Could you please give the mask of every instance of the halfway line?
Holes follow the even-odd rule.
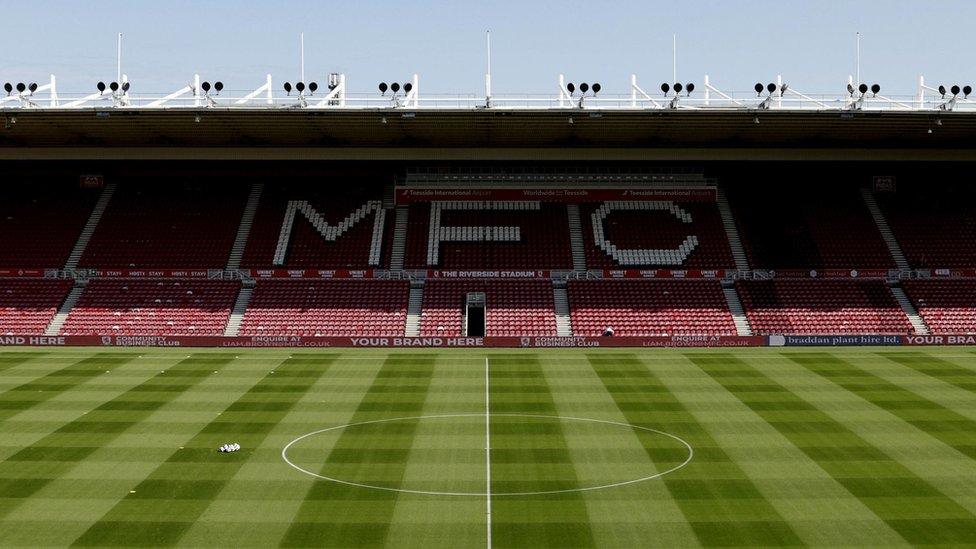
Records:
[[[490,388],[489,361],[488,357],[485,357],[485,410],[486,432],[486,472],[487,534],[487,548],[492,549],[491,503],[491,485],[490,436]]]

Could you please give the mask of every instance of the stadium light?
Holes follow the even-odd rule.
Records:
[[[758,82],[754,85],[754,89],[757,94],[757,97],[761,95],[763,91],[764,87],[762,83]]]
[[[380,84],[379,82],[378,88],[381,92],[381,95],[385,95],[386,91],[388,90],[388,86],[385,82],[381,82]]]
[[[969,85],[965,85],[963,88],[964,98],[968,98],[968,97],[972,92],[972,87]]]
[[[100,93],[104,93],[105,89],[106,89],[106,85],[104,82],[100,81],[96,84],[96,87]]]
[[[589,90],[589,85],[585,82],[584,82],[580,84],[579,88],[581,93],[584,94],[588,92]]]
[[[12,93],[13,89],[13,85],[8,82],[4,84],[4,89],[9,96]]]
[[[951,89],[950,90],[953,96],[958,96],[961,90],[959,85],[952,85]]]
[[[16,88],[19,93],[23,93],[26,89],[26,85],[24,83],[20,82],[16,84]]]
[[[591,88],[594,94],[596,94],[600,92],[602,88],[601,84],[597,82],[593,84]]]
[[[396,82],[393,82],[390,86],[390,90],[395,94],[399,92],[400,90],[400,84]]]
[[[402,90],[406,93],[410,93],[413,88],[412,83],[408,82],[407,82],[402,85]]]
[[[665,95],[669,94],[670,89],[670,85],[666,82],[661,84],[660,88]]]
[[[110,90],[114,92],[118,91],[119,87],[119,86],[118,82],[117,82],[112,81],[109,85]]]
[[[289,83],[291,82],[286,82],[283,84],[283,88],[286,92],[289,96],[292,89],[292,85]]]

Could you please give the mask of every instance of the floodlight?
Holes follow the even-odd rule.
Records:
[[[965,97],[968,98],[968,97],[972,92],[972,87],[969,85],[967,85],[963,87],[963,92]]]
[[[310,93],[314,93],[318,89],[318,85],[315,81],[312,82],[308,84],[308,88]]]
[[[201,87],[204,91],[208,93],[211,89],[211,85],[208,81],[204,81],[201,85]]]
[[[660,87],[660,88],[664,94],[667,94],[670,90],[670,85],[667,83],[662,83]]]
[[[128,82],[126,82],[122,84],[122,88],[123,92],[128,92],[130,88],[130,83]]]
[[[688,94],[692,93],[693,92],[695,88],[695,84],[693,83],[687,83],[685,87],[686,90]]]
[[[939,85],[938,90],[942,97],[944,98],[945,94],[946,94],[946,89],[944,85]]]
[[[31,82],[28,88],[32,94],[36,91],[38,87],[37,83],[35,83]],[[958,86],[955,87],[958,88]]]
[[[109,86],[112,92],[113,91],[114,92],[118,90],[119,88],[119,84],[116,82],[111,82]]]
[[[869,89],[867,85],[868,84],[862,83],[858,85],[858,90],[861,94],[865,94],[868,90]]]
[[[402,89],[403,87],[404,92],[409,93],[410,93],[413,88],[412,83],[408,82],[403,84]]]
[[[303,93],[306,88],[305,83],[300,81],[296,83],[295,88],[299,93]]]
[[[290,93],[292,89],[292,85],[289,83],[291,82],[285,82],[283,85],[283,87],[286,92],[286,93],[290,94]]]
[[[879,85],[875,83],[871,87],[871,91],[875,96],[879,93],[881,89],[880,85]]]
[[[579,88],[581,92],[581,93],[586,94],[589,89],[589,85],[584,82],[580,84]]]
[[[21,82],[16,85],[16,87],[17,91],[21,93],[25,91],[26,87],[27,86],[23,83]]]
[[[960,91],[960,87],[957,85],[953,85],[950,90],[954,96],[958,95]]]
[[[755,92],[756,90],[757,95],[761,95],[762,91],[763,91],[764,87],[762,83],[756,83],[754,87]]]
[[[216,81],[213,86],[216,91],[219,92],[224,88],[222,81]],[[125,84],[128,85],[128,83]]]
[[[96,85],[96,87],[100,93],[104,92],[106,88],[106,84],[103,82],[99,81]]]
[[[852,84],[848,83],[847,86],[847,90],[851,96],[854,92],[854,88]]]
[[[776,91],[777,87],[775,83],[769,83],[766,88],[769,94],[770,93],[771,94]]]
[[[571,95],[576,92],[576,88],[574,84],[574,83],[571,82],[566,85],[567,89]]]
[[[391,92],[395,93],[399,92],[400,88],[400,84],[396,82],[393,82],[390,86]]]
[[[600,92],[602,88],[601,84],[597,83],[594,83],[591,88],[594,94],[596,94]]]
[[[384,93],[388,90],[388,86],[385,82],[381,82],[380,84],[379,82],[378,88],[381,92],[381,94],[386,94]]]
[[[6,91],[8,95],[13,91],[13,86],[11,85],[12,84],[8,82],[4,84],[4,90]]]
[[[683,87],[681,83],[675,83],[673,86],[673,88],[676,94],[680,93],[682,91]]]

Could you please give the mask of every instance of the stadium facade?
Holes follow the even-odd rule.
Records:
[[[836,100],[815,99],[773,84],[749,100],[715,92],[702,98],[670,94],[655,99],[636,86],[630,98],[581,97],[561,81],[559,96],[539,106],[519,100],[423,99],[417,85],[398,99],[346,97],[343,77],[320,98],[273,95],[267,88],[230,100],[209,95],[198,84],[162,98],[129,97],[128,87],[74,100],[58,98],[51,88],[13,93],[1,104],[0,165],[5,181],[0,211],[0,345],[409,346],[702,346],[972,344],[976,341],[976,192],[967,178],[976,155],[976,110],[961,89],[904,100],[886,98],[867,87]]]

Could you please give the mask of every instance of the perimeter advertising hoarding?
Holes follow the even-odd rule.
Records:
[[[401,348],[418,347],[448,347],[453,348],[476,347],[538,348],[567,347],[736,347],[765,345],[766,339],[761,336],[740,337],[736,336],[610,337],[411,337],[389,336],[339,337],[258,336],[221,337],[213,336],[23,336],[0,336],[0,346],[108,346],[131,347],[139,346],[158,347],[238,347],[243,348],[276,347],[387,347]]]

